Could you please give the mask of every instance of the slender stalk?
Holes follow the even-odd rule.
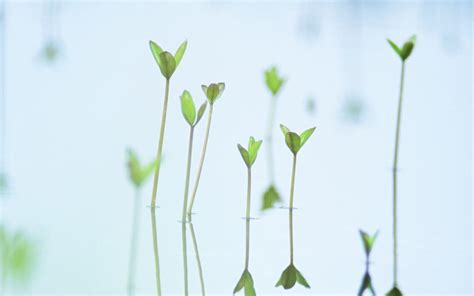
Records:
[[[132,229],[131,236],[130,245],[129,264],[129,268],[127,292],[128,295],[134,295],[135,281],[136,259],[137,256],[136,253],[138,242],[138,236],[140,227],[139,218],[139,211],[141,199],[138,187],[135,192],[135,197],[133,215]]]
[[[212,120],[213,104],[210,104],[208,118],[203,147],[201,154],[200,162],[198,170],[196,179],[193,190],[190,203],[188,210],[188,218],[190,222],[192,219],[192,211],[201,176],[202,171],[206,153],[208,143],[208,139],[210,131],[211,122]]]
[[[190,228],[193,244],[194,249],[196,256],[196,258],[198,269],[200,281],[201,290],[201,294],[204,296],[205,294],[205,286],[203,273],[198,246],[196,237],[193,225],[194,224],[190,223]]]
[[[151,207],[150,209],[151,212],[152,226],[153,246],[154,252],[155,274],[156,280],[156,287],[157,295],[160,296],[162,295],[161,290],[160,270],[159,261],[158,245],[157,232],[156,219],[155,208]]]
[[[401,118],[403,97],[404,77],[405,63],[403,60],[402,64],[400,85],[399,98],[397,118],[396,135],[395,140],[395,147],[393,169],[393,244],[394,242],[393,251],[393,268],[394,284],[396,287],[398,280],[398,264],[397,241],[397,180],[398,162],[399,142],[400,134]]]
[[[296,167],[296,162],[297,158],[296,154],[294,154],[293,161],[292,172],[291,183],[290,196],[289,217],[289,221],[290,241],[290,263],[293,264],[294,255],[293,236],[293,213],[294,187],[295,183]]]
[[[250,210],[251,206],[250,202],[251,198],[251,170],[252,169],[248,168],[248,179],[247,196],[246,217],[246,251],[245,268],[247,271],[249,264],[249,256],[250,236]]]
[[[156,207],[156,198],[158,185],[160,168],[163,146],[165,131],[166,119],[169,94],[169,87],[170,81],[168,78],[166,81],[165,94],[163,106],[160,133],[158,148],[156,158],[159,165],[156,166],[154,177],[152,196],[151,207],[154,208]]]
[[[189,292],[188,283],[188,272],[187,253],[187,247],[186,228],[186,222],[183,221],[182,224],[182,237],[183,257],[184,277],[184,285],[185,295],[187,296]]]
[[[275,118],[276,110],[276,97],[272,97],[270,101],[270,108],[269,106],[270,111],[268,119],[268,122],[266,135],[266,139],[267,145],[266,143],[268,158],[267,157],[268,162],[268,172],[270,179],[271,184],[274,184],[274,166],[273,143],[273,130]]]
[[[188,147],[188,155],[187,159],[186,176],[185,182],[184,199],[182,213],[182,222],[186,222],[186,213],[188,202],[189,185],[190,181],[190,174],[192,155],[193,138],[194,134],[194,128],[195,127],[191,126],[190,131]]]

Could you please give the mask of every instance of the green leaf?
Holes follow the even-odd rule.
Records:
[[[282,286],[285,289],[290,289],[295,286],[297,274],[296,273],[296,269],[291,263],[282,273],[279,280],[276,285],[276,287]]]
[[[150,40],[149,43],[150,48],[153,56],[157,64],[157,65],[161,67],[160,55],[163,51],[160,46],[159,46],[154,42]]]
[[[300,146],[302,147],[310,137],[313,133],[316,128],[317,127],[313,127],[313,128],[308,129],[303,132],[300,136],[301,140]]]
[[[262,140],[258,141],[254,141],[256,140],[252,137],[250,137],[249,142],[248,150],[250,166],[251,164],[252,166],[255,161],[259,150],[262,143]]]
[[[233,295],[239,292],[240,290],[244,289],[244,292],[245,296],[256,296],[256,292],[254,286],[253,278],[248,270],[244,270],[244,271],[233,291]]]
[[[201,119],[205,112],[207,105],[207,101],[204,101],[204,102],[200,107],[198,111],[197,119],[195,125],[197,125],[197,124]]]
[[[401,59],[402,57],[401,51],[398,47],[394,42],[389,39],[387,39],[388,42],[393,49],[399,56]]]
[[[244,288],[246,281],[246,269],[241,276],[233,291],[233,294],[235,294],[241,290],[243,288]]]
[[[372,236],[361,230],[360,231],[360,235],[362,239],[365,251],[367,257],[369,256],[372,249],[374,243],[378,235],[378,231]]]
[[[357,295],[359,296],[363,296],[365,291],[368,289],[371,293],[372,295],[376,295],[375,291],[373,287],[371,277],[368,270],[365,273],[360,286],[359,291]]]
[[[398,289],[399,288],[395,286],[385,295],[388,296],[401,296],[404,294]]]
[[[0,226],[0,269],[5,275],[10,277],[15,280],[26,281],[31,274],[36,257],[36,248],[34,244],[27,236],[20,232],[12,233],[8,233],[7,230],[4,226]]]
[[[237,145],[240,153],[244,161],[247,166],[248,167],[250,168],[249,154],[247,150],[239,144]]]
[[[287,128],[287,127],[282,124],[280,124],[280,128],[283,133],[283,134],[285,137],[287,133],[291,131]]]
[[[222,94],[225,89],[225,83],[221,82],[218,83],[218,84],[220,95]]]
[[[136,154],[132,149],[128,149],[127,154],[128,158],[127,163],[129,171],[129,176],[131,181],[137,188],[142,186],[145,181],[149,178],[156,169],[158,162],[157,160],[152,161],[146,165],[142,166]]]
[[[205,85],[201,85],[201,87],[203,91],[206,96],[207,99],[207,92],[208,86]]]
[[[296,272],[296,281],[301,285],[307,288],[310,288],[310,286],[302,274],[295,268]]]
[[[196,111],[194,103],[191,95],[186,89],[180,97],[181,101],[181,107],[182,113],[185,119],[188,123],[189,125],[193,126],[195,122],[196,118]]]
[[[265,71],[265,82],[268,88],[274,97],[275,96],[276,96],[280,90],[280,89],[285,81],[278,73],[278,71],[276,67],[272,67]]]
[[[293,154],[297,154],[299,150],[301,147],[301,139],[299,135],[293,132],[288,132],[285,136],[285,140],[287,145],[292,152]]]
[[[275,207],[275,205],[281,201],[281,197],[276,188],[274,185],[270,185],[263,195],[261,210],[262,211],[264,211]]]
[[[179,47],[176,52],[174,58],[175,58],[176,68],[179,65],[186,50],[187,46],[187,41],[184,41]]]
[[[416,35],[412,35],[403,45],[400,49],[394,42],[389,39],[387,39],[388,42],[397,54],[398,54],[402,61],[405,61],[411,54],[414,48],[416,41]]]
[[[210,103],[213,104],[218,97],[219,97],[220,91],[218,84],[212,83],[207,87],[207,90],[206,95]]]
[[[162,74],[165,78],[170,79],[174,72],[176,68],[176,63],[174,58],[172,54],[168,52],[164,51],[165,52],[160,53],[159,58],[160,62],[159,66]]]

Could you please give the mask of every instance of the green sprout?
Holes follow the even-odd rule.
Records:
[[[293,160],[291,181],[290,194],[289,215],[290,237],[290,264],[282,273],[280,278],[276,284],[276,287],[281,286],[285,289],[289,289],[293,288],[296,282],[307,288],[310,288],[310,286],[304,277],[294,265],[293,229],[293,210],[294,192],[296,168],[297,154],[313,133],[315,129],[315,127],[306,130],[299,135],[291,131],[285,125],[280,125],[282,131],[284,135],[287,146],[293,154]]]
[[[282,87],[285,82],[284,78],[280,76],[276,67],[271,67],[265,71],[265,83],[272,96],[270,102],[268,122],[266,135],[268,159],[268,172],[270,180],[270,186],[264,191],[261,209],[263,211],[273,208],[277,202],[281,202],[281,197],[275,185],[274,168],[273,141],[273,131],[276,112],[277,101],[277,97]]]
[[[358,294],[358,296],[362,296],[366,290],[370,291],[372,295],[376,295],[372,282],[372,281],[369,270],[370,261],[369,260],[370,254],[372,250],[373,246],[378,235],[378,231],[373,235],[372,236],[365,232],[361,230],[360,229],[360,234],[363,244],[366,257],[366,268],[361,284]]]
[[[184,117],[186,121],[190,127],[189,142],[188,147],[188,154],[186,170],[186,174],[184,194],[184,199],[182,215],[182,222],[186,222],[186,212],[188,204],[188,195],[189,189],[190,175],[192,156],[193,139],[194,133],[194,129],[197,124],[201,119],[204,114],[207,104],[206,100],[199,108],[197,112],[194,102],[190,93],[186,89],[181,96],[181,110]]]
[[[169,92],[170,79],[183,58],[187,45],[187,41],[183,42],[179,47],[174,55],[166,51],[164,51],[154,41],[149,41],[150,48],[153,56],[161,72],[166,80],[165,95],[163,105],[159,141],[156,160],[157,159],[158,163],[161,161],[164,139],[166,120]],[[152,209],[156,207],[156,198],[159,178],[160,166],[156,166],[153,185],[151,205]]]
[[[138,242],[138,235],[140,226],[139,221],[139,211],[141,199],[141,189],[146,180],[147,180],[156,169],[158,165],[158,161],[154,160],[144,165],[142,165],[136,153],[132,149],[128,149],[127,154],[128,159],[127,164],[130,179],[135,188],[135,193],[131,239],[130,244],[129,267],[128,282],[127,287],[128,295],[134,295],[136,260],[136,253]]]
[[[393,245],[393,275],[394,279],[393,284],[393,288],[387,295],[401,295],[403,295],[398,288],[398,264],[397,241],[397,181],[398,159],[398,155],[400,132],[401,117],[403,96],[405,65],[406,61],[413,51],[416,41],[416,36],[414,35],[405,42],[400,49],[395,43],[388,39],[387,40],[390,45],[400,58],[402,62],[401,77],[400,81],[399,96],[395,142],[393,169]]]
[[[255,161],[262,142],[261,140],[257,141],[252,137],[249,138],[248,148],[246,149],[238,143],[238,149],[247,167],[247,190],[246,213],[246,250],[245,265],[244,270],[238,282],[233,291],[233,294],[235,294],[241,290],[244,289],[245,296],[255,296],[256,292],[254,286],[254,282],[251,274],[249,270],[249,261],[250,239],[250,221],[251,199],[251,168]]]
[[[192,211],[200,180],[204,162],[207,148],[212,118],[214,104],[217,99],[221,96],[225,88],[225,84],[221,82],[219,83],[212,83],[208,86],[202,84],[202,89],[206,96],[210,106],[209,109],[207,125],[205,135],[201,156],[196,179],[192,193],[191,198],[190,204],[188,210],[188,218],[190,222],[192,219]]]

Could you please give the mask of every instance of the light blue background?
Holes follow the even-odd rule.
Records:
[[[26,230],[39,244],[39,256],[34,276],[28,287],[11,288],[15,291],[38,294],[106,293],[117,294],[125,292],[133,194],[133,189],[127,179],[125,149],[132,146],[147,161],[155,155],[165,83],[147,47],[150,38],[172,52],[186,38],[189,43],[185,57],[172,80],[163,165],[158,196],[158,230],[163,288],[165,293],[183,293],[180,219],[188,129],[180,112],[178,96],[186,87],[198,102],[204,99],[199,85],[220,81],[226,82],[226,91],[216,105],[208,152],[197,201],[195,222],[208,293],[229,295],[242,272],[244,260],[244,220],[246,172],[235,144],[247,142],[248,136],[264,137],[269,94],[263,83],[263,70],[276,64],[288,80],[278,101],[277,120],[298,131],[316,125],[318,129],[300,154],[297,172],[295,206],[299,208],[295,220],[296,263],[313,287],[310,291],[299,287],[289,292],[272,287],[288,262],[287,213],[279,209],[260,216],[260,196],[268,184],[265,153],[260,154],[254,167],[253,215],[262,218],[251,224],[251,268],[258,292],[271,295],[325,293],[355,294],[363,274],[364,260],[358,229],[381,232],[373,252],[372,274],[376,290],[381,295],[391,287],[391,173],[400,67],[400,62],[385,40],[387,36],[400,43],[415,32],[419,40],[407,67],[400,150],[399,231],[400,287],[408,294],[471,294],[473,281],[472,266],[472,4],[468,2],[411,1],[402,3],[361,1],[302,3],[215,3],[66,2],[59,6],[61,52],[57,63],[47,64],[38,57],[44,41],[41,26],[43,6],[40,2],[7,2],[6,61],[7,134],[6,163],[12,186],[8,197],[2,201],[2,220],[13,228]],[[139,292],[154,293],[154,270],[149,211],[145,207],[149,202],[152,184],[147,184],[143,194],[137,287]],[[275,126],[275,147],[277,180],[284,199],[288,200],[291,156]],[[367,106],[365,117],[356,125],[342,120],[341,109],[347,96],[359,96]],[[198,278],[190,241],[190,291],[198,293]],[[304,108],[309,94],[317,97],[317,115],[309,115]],[[198,127],[195,160],[200,152],[204,123]]]

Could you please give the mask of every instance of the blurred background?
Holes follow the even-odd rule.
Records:
[[[205,99],[199,85],[225,81],[226,91],[216,103],[206,160],[195,206],[194,228],[208,295],[230,295],[244,268],[246,170],[235,144],[246,143],[249,135],[264,139],[271,95],[264,82],[264,71],[274,65],[286,80],[277,100],[276,120],[299,132],[314,125],[318,129],[299,154],[295,196],[295,262],[313,288],[309,290],[299,286],[289,291],[274,287],[289,257],[287,212],[278,207],[288,204],[292,158],[276,123],[274,132],[275,176],[284,203],[263,213],[259,211],[263,193],[269,184],[264,147],[253,168],[252,216],[260,218],[251,222],[251,251],[250,266],[258,295],[357,294],[365,268],[365,257],[358,231],[380,232],[371,255],[372,284],[379,295],[387,292],[392,286],[392,164],[401,62],[385,40],[389,37],[399,45],[414,33],[418,41],[407,64],[400,148],[399,199],[399,286],[407,294],[471,295],[473,280],[472,222],[472,41],[473,13],[471,1],[366,1],[246,2],[212,1],[208,2],[62,1],[0,1],[0,191],[0,247],[15,246],[14,259],[2,256],[2,288],[3,294],[85,294],[126,294],[134,198],[139,198],[139,229],[137,236],[135,291],[144,294],[155,294],[155,275],[150,211],[151,179],[136,193],[128,176],[126,148],[133,148],[143,162],[151,161],[156,154],[165,82],[148,48],[151,39],[173,53],[182,41],[188,40],[188,49],[171,82],[168,119],[158,195],[157,230],[163,294],[183,295],[183,259],[180,217],[183,195],[188,128],[180,112],[179,95],[187,88],[198,103]],[[188,241],[189,293],[199,295],[200,285],[194,252]],[[192,175],[194,181],[205,126],[203,122],[197,127]]]

